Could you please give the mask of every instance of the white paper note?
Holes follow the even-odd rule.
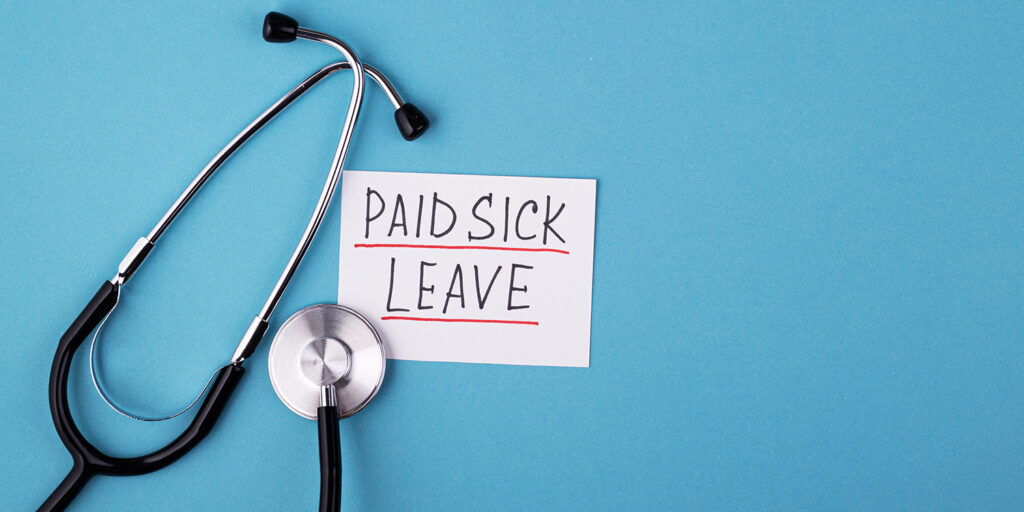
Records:
[[[341,198],[341,241],[338,301],[364,315],[379,331],[390,359],[589,367],[596,180],[356,171],[343,171]]]

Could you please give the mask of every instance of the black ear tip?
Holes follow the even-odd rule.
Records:
[[[273,42],[277,43],[295,41],[297,34],[298,24],[296,20],[286,15],[275,12],[269,12],[265,18],[263,28],[263,38],[268,42]]]
[[[406,140],[411,141],[417,138],[425,132],[430,124],[428,119],[414,104],[407,103],[395,111],[395,121],[402,135]]]

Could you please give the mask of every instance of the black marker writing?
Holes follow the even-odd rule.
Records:
[[[398,194],[396,200],[395,209],[392,218],[391,225],[388,232],[388,237],[391,237],[395,228],[400,225],[403,231],[403,236],[408,236],[408,232],[406,226],[406,216],[403,198],[401,194]],[[397,222],[398,215],[401,214],[401,223]]]
[[[545,219],[543,223],[544,230],[543,239],[543,244],[547,245],[547,235],[549,231],[563,243],[566,241],[551,227],[551,223],[555,221],[562,212],[565,207],[565,203],[563,202],[553,217],[550,216],[551,202],[551,198],[549,194],[546,198]]]
[[[480,285],[480,279],[478,266],[474,265],[474,274],[476,285],[476,291],[479,308],[482,310],[490,293],[492,287],[496,279],[502,268],[503,267],[499,265],[492,276],[485,292],[481,296]]]
[[[532,266],[517,264],[512,264],[508,298],[507,309],[510,310],[524,309],[529,308],[529,305],[513,305],[512,300],[513,292],[520,291],[525,294],[527,291],[527,287],[525,284],[521,287],[516,287],[515,285],[516,269],[533,269]]]
[[[392,297],[394,286],[395,269],[396,259],[392,256],[390,264],[390,273],[388,293],[386,307],[387,312],[394,312],[399,311],[408,312],[410,309],[402,308],[393,308],[391,304],[392,302]]]
[[[457,217],[455,210],[450,204],[438,198],[436,191],[433,195],[430,229],[430,234],[436,238],[442,237],[450,232],[455,226]],[[437,207],[439,203],[449,210],[451,217],[451,221],[448,227],[443,232],[439,233],[435,233],[435,223],[437,219]]]
[[[365,227],[364,238],[369,238],[369,234],[370,222],[376,219],[382,215],[384,211],[385,205],[383,198],[378,192],[368,187],[366,194],[366,208]],[[371,195],[375,195],[380,202],[380,208],[377,213],[371,216],[370,212],[371,210]]]
[[[474,240],[483,240],[489,238],[495,234],[495,229],[492,223],[484,218],[480,217],[477,211],[478,207],[486,200],[488,204],[488,207],[492,206],[492,200],[493,194],[489,193],[488,195],[482,196],[477,200],[472,209],[472,215],[478,220],[486,224],[489,229],[489,233],[484,236],[474,236],[471,231],[468,234],[468,238],[471,243]]]
[[[422,216],[424,200],[424,195],[420,194],[418,201],[417,218],[416,231],[415,235],[417,239],[420,237],[420,230],[422,222]]]
[[[442,312],[446,313],[451,299],[457,296],[460,300],[461,306],[465,310],[464,290],[463,285],[463,279],[461,265],[456,264],[452,278],[446,297]],[[457,280],[459,290],[458,294],[453,294],[454,287]]]
[[[529,240],[537,237],[535,234],[527,237],[523,236],[520,231],[520,221],[523,213],[527,206],[528,205],[532,204],[532,212],[537,214],[538,210],[538,206],[536,202],[531,199],[523,204],[520,208],[516,217],[515,228],[515,233],[518,238],[522,240]]]
[[[430,263],[421,261],[420,266],[420,275],[419,284],[420,282],[419,292],[418,309],[423,310],[428,309],[432,309],[434,306],[423,306],[423,291],[429,291],[432,295],[434,290],[434,286],[426,287],[423,286],[424,276],[424,271],[425,267],[430,266],[436,266],[436,263]]]
[[[507,242],[508,240],[509,215],[510,198],[506,196],[505,200],[504,215],[505,222],[504,223],[504,228],[503,241]]]

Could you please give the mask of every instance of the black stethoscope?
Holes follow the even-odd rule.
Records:
[[[345,62],[332,63],[318,70],[268,108],[234,138],[197,175],[148,235],[139,239],[118,266],[117,274],[102,286],[60,339],[52,365],[49,384],[49,403],[56,430],[73,458],[72,470],[40,507],[41,511],[64,510],[93,474],[136,475],[159,470],[183,456],[209,433],[244,372],[243,361],[251,356],[266,332],[270,318],[317,231],[337,187],[362,102],[366,74],[379,84],[394,106],[396,122],[405,140],[414,140],[430,126],[427,118],[414,106],[403,101],[387,78],[374,68],[362,64],[345,42],[326,34],[299,27],[295,20],[273,11],[264,19],[263,36],[267,42],[289,42],[299,38],[323,43],[342,52]],[[138,268],[163,232],[215,171],[256,132],[309,89],[331,73],[351,68],[354,78],[351,100],[330,171],[304,233],[265,303],[244,334],[229,363],[219,369],[210,379],[205,396],[188,428],[166,446],[147,455],[125,458],[108,456],[87,441],[76,426],[69,409],[67,390],[69,371],[73,355],[87,337],[107,318],[119,301],[121,288]],[[270,374],[276,392],[289,408],[305,417],[318,419],[321,457],[321,511],[339,510],[341,469],[337,419],[354,414],[368,403],[378,390],[384,374],[385,360],[384,348],[371,324],[353,311],[336,305],[317,305],[298,312],[281,326],[271,349]]]

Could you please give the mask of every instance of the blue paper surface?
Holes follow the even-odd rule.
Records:
[[[860,510],[1015,509],[1024,499],[1024,271],[1024,95],[1024,8],[1010,2],[779,2],[435,3],[421,2],[6,2],[2,3],[0,146],[0,304],[3,317],[0,362],[0,509],[31,510],[60,482],[72,464],[52,426],[47,403],[48,372],[58,338],[139,236],[143,236],[207,160],[254,116],[297,82],[339,55],[309,42],[269,46],[258,35],[264,12],[279,9],[310,27],[346,38],[365,61],[381,68],[434,121],[429,133],[412,144],[399,138],[380,92],[369,89],[347,168],[597,178],[598,186],[591,367],[579,369],[391,361],[381,393],[363,412],[342,422],[345,510]],[[327,171],[348,100],[350,78],[334,76],[271,124],[222,169],[179,218],[129,285],[108,328],[100,357],[110,389],[125,406],[151,413],[165,412],[190,399],[217,365],[227,360],[295,245]],[[194,451],[162,471],[131,478],[95,477],[71,510],[313,510],[317,503],[316,427],[279,403],[266,377],[267,336],[216,429]],[[116,456],[144,453],[176,437],[188,418],[155,425],[134,423],[109,411],[91,389],[84,350],[73,363],[71,404],[83,433]],[[271,334],[292,311],[336,298],[339,221],[334,208],[272,321]]]

